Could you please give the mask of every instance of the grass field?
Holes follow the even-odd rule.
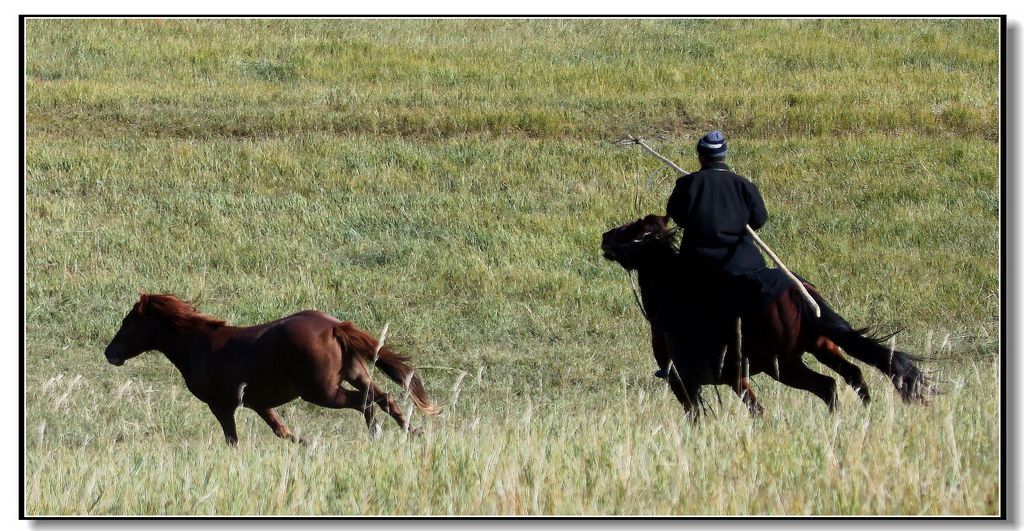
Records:
[[[999,21],[629,20],[29,20],[26,24],[26,313],[25,512],[29,516],[83,514],[577,514],[668,515],[995,514],[999,511]],[[674,180],[642,152],[613,145],[626,132],[646,136],[661,152],[692,169],[695,139],[712,127],[730,136],[730,164],[759,185],[771,215],[761,234],[792,269],[811,279],[854,325],[905,330],[896,337],[904,349],[927,355],[944,391],[928,406],[902,404],[880,372],[864,367],[875,401],[864,409],[845,385],[833,416],[818,399],[759,375],[753,379],[767,415],[754,421],[724,388],[713,415],[692,426],[654,372],[647,329],[622,270],[599,255],[600,233],[643,211],[661,213]],[[427,435],[410,441],[392,422],[371,442],[358,414],[294,403],[280,409],[291,428],[313,441],[306,447],[280,441],[249,411],[238,412],[240,447],[227,448],[215,420],[162,355],[153,352],[112,368],[101,354],[139,291],[176,292],[235,325],[265,322],[305,308],[321,309],[376,332],[389,322],[392,347],[415,358],[432,396],[446,408],[437,419],[414,418]]]

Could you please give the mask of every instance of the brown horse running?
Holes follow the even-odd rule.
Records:
[[[373,383],[367,364],[372,362],[387,376],[407,389],[415,406],[427,415],[436,415],[439,410],[428,398],[420,378],[407,363],[408,359],[383,346],[377,350],[377,340],[348,321],[341,321],[323,312],[306,310],[269,323],[248,327],[227,326],[225,322],[200,313],[191,305],[170,294],[142,294],[123,320],[120,328],[105,351],[106,361],[117,366],[147,350],[161,351],[180,371],[189,390],[208,406],[221,425],[228,444],[235,445],[238,439],[234,417],[235,409],[243,406],[256,411],[278,437],[303,442],[294,436],[274,409],[299,397],[317,405],[330,408],[351,408],[362,412],[368,427],[374,435],[374,404],[388,412],[402,428],[414,433],[394,398]],[[349,382],[355,390],[343,388],[342,382]]]
[[[871,399],[860,369],[845,358],[840,347],[853,357],[877,368],[887,375],[905,401],[923,401],[931,386],[913,362],[921,359],[881,344],[885,340],[864,336],[865,330],[855,330],[829,306],[810,283],[803,283],[821,308],[821,317],[817,318],[796,287],[792,286],[779,297],[741,315],[741,328],[731,344],[715,345],[714,351],[722,353],[714,359],[694,359],[686,353],[695,341],[682,330],[701,330],[685,320],[700,319],[700,311],[686,313],[678,309],[694,289],[694,279],[685,278],[692,271],[672,245],[674,230],[668,228],[666,216],[649,215],[634,222],[610,230],[603,235],[602,248],[605,258],[617,262],[628,271],[637,271],[643,309],[651,324],[653,352],[659,367],[670,372],[668,379],[674,393],[689,414],[699,415],[701,384],[728,385],[741,397],[752,413],[762,412],[748,380],[748,376],[764,373],[784,384],[814,393],[833,411],[837,403],[835,380],[813,370],[804,363],[802,356],[807,351],[826,366],[840,374],[866,405]]]

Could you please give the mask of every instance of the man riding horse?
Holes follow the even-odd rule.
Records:
[[[691,315],[701,317],[687,320],[691,328],[687,333],[694,339],[686,347],[686,358],[694,362],[692,369],[702,369],[700,362],[717,357],[729,340],[729,330],[735,330],[735,320],[751,301],[757,300],[762,286],[758,273],[767,268],[764,259],[746,231],[746,224],[756,231],[767,222],[767,211],[758,188],[749,180],[733,172],[725,163],[727,144],[723,134],[716,129],[702,137],[695,146],[701,170],[678,179],[667,205],[667,214],[684,232],[680,247],[680,256],[689,267],[686,283],[692,287],[686,300],[679,302],[689,309]],[[655,375],[664,379],[670,374],[663,367]]]

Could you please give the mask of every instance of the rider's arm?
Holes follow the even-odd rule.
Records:
[[[690,212],[692,205],[692,199],[689,190],[689,185],[692,180],[685,177],[680,177],[677,181],[674,189],[669,199],[666,209],[667,214],[679,227],[685,227],[688,222]]]
[[[748,225],[755,230],[759,229],[767,222],[768,214],[763,199],[756,185],[748,181],[747,192],[747,198],[751,213]]]

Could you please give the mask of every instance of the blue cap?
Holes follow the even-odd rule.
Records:
[[[700,154],[710,158],[725,158],[727,150],[727,146],[724,135],[721,131],[713,130],[701,138],[697,144],[697,152]]]

